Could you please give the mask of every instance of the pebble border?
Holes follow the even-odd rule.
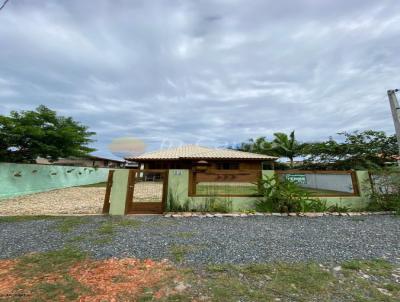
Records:
[[[382,211],[380,212],[323,212],[293,213],[258,213],[260,212],[252,213],[210,213],[188,212],[170,212],[162,214],[165,217],[180,218],[193,217],[204,218],[208,218],[219,217],[217,218],[226,217],[242,217],[265,216],[288,217],[322,217],[331,216],[352,217],[356,216],[379,215],[392,215],[397,213],[394,211]]]

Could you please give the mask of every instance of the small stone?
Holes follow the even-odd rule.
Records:
[[[381,292],[383,294],[388,296],[392,296],[392,295],[387,289],[381,288],[377,288],[377,290]]]
[[[293,212],[290,212],[289,214],[288,212],[288,216],[294,216],[292,217],[297,216],[297,213]]]
[[[181,215],[184,217],[191,217],[192,215],[192,213],[188,212],[186,212]]]
[[[275,216],[282,216],[281,213],[273,213],[270,215]]]
[[[247,217],[248,215],[244,213],[240,214],[240,217]]]
[[[170,213],[168,213],[163,216],[165,217],[172,217],[172,214]]]
[[[214,217],[214,215],[210,214],[206,214],[205,217],[210,218]]]
[[[332,269],[337,272],[338,272],[342,270],[342,267],[341,266],[337,266]]]
[[[333,216],[338,216],[341,215],[337,212],[331,212],[330,214]]]
[[[365,279],[369,279],[371,277],[368,275],[363,273],[362,275],[361,273],[361,277]]]
[[[217,217],[221,218],[224,216],[222,214],[218,213],[213,215],[215,216],[213,217]]]
[[[179,218],[184,217],[180,214],[172,214],[172,217],[175,218]]]
[[[179,292],[181,292],[185,290],[189,287],[190,287],[190,286],[183,283],[184,282],[179,282],[177,286],[175,286],[175,290]]]

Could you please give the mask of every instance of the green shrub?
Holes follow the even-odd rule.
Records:
[[[258,195],[260,195],[256,202],[256,210],[262,212],[323,212],[327,210],[326,202],[311,197],[310,194],[293,182],[287,181],[288,180],[283,181],[279,180],[278,175],[272,176],[265,176],[258,182]]]

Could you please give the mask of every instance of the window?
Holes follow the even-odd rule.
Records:
[[[238,170],[239,168],[239,163],[235,162],[223,162],[221,163],[217,163],[216,165],[218,170]]]

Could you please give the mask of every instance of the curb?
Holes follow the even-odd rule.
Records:
[[[378,215],[393,215],[397,213],[394,211],[383,211],[379,212],[345,212],[341,213],[337,212],[331,212],[309,213],[258,213],[260,212],[252,213],[212,213],[190,212],[170,212],[162,214],[164,217],[181,218],[193,217],[204,218],[211,218],[234,217],[244,217],[263,216],[286,217],[308,217],[312,218],[321,217],[333,216],[346,217],[365,216]]]

